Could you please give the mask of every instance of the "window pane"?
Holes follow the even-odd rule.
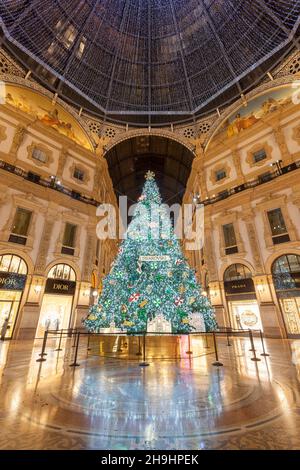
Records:
[[[253,154],[253,158],[255,163],[263,160],[266,159],[266,153],[264,149],[262,149],[258,151]]]
[[[73,248],[75,244],[75,240],[76,230],[77,226],[72,224],[67,223],[65,227],[64,235],[63,240],[63,245],[68,247],[72,247]]]
[[[32,158],[41,162],[45,163],[47,159],[46,153],[41,150],[37,148],[34,148],[32,152]]]
[[[289,255],[287,256],[291,272],[300,272],[300,256],[294,255]]]
[[[234,228],[233,224],[227,224],[223,226],[224,239],[225,243],[225,247],[230,247],[235,246],[237,245],[236,240]]]
[[[233,265],[232,265],[228,268],[227,269],[224,274],[224,280],[227,281],[237,280],[251,278],[252,276],[251,271],[245,266],[241,264],[235,264]]]
[[[23,236],[27,236],[29,226],[31,217],[31,212],[25,209],[19,208],[17,208],[13,223],[12,230],[11,230],[13,234],[21,235]]]
[[[0,271],[8,272],[11,260],[12,255],[4,255],[0,257]]]
[[[226,171],[222,169],[223,170],[220,170],[216,171],[215,176],[216,176],[216,180],[218,181],[225,178],[226,176]]]
[[[284,234],[288,232],[287,231],[282,213],[280,208],[279,208],[268,212],[268,217],[271,229],[271,230],[273,236]]]
[[[79,169],[80,168],[75,168],[73,175],[74,177],[75,178],[81,181],[85,180],[84,179],[84,174],[83,170]]]

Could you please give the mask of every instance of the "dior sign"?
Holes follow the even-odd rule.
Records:
[[[13,273],[1,272],[0,275],[0,289],[5,290],[23,290],[25,286],[26,280],[26,276],[24,275]]]
[[[68,281],[57,279],[52,279],[48,278],[46,283],[45,292],[46,293],[65,295],[74,295],[76,286],[76,282],[72,281]]]

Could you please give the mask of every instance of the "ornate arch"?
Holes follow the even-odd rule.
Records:
[[[205,153],[208,148],[210,143],[214,137],[216,133],[223,124],[234,112],[239,110],[243,105],[245,101],[251,101],[255,98],[260,96],[264,94],[268,91],[271,91],[285,85],[288,85],[294,83],[296,79],[295,75],[280,77],[271,81],[264,83],[251,91],[245,95],[244,99],[241,98],[233,103],[232,105],[225,109],[225,110],[217,120],[213,123],[206,136],[203,145]]]
[[[272,275],[272,266],[275,261],[279,258],[284,255],[288,255],[293,254],[300,256],[300,249],[299,249],[292,247],[290,249],[287,247],[282,249],[281,249],[270,255],[267,259],[265,264],[266,274],[268,275]]]
[[[105,147],[105,154],[109,151],[114,147],[123,141],[131,139],[135,137],[150,136],[154,136],[163,137],[177,142],[185,147],[189,150],[195,155],[195,145],[190,142],[182,136],[171,131],[164,129],[151,129],[148,131],[142,128],[143,129],[135,129],[122,132],[124,133],[119,133],[113,138],[110,141]]]
[[[47,266],[45,270],[45,277],[47,278],[49,272],[55,265],[60,264],[64,264],[68,265],[75,271],[76,277],[76,282],[80,282],[81,280],[81,273],[79,268],[73,260],[67,259],[63,257],[54,260],[50,263]]]
[[[15,255],[23,259],[27,266],[28,271],[27,272],[27,276],[33,274],[34,272],[34,264],[32,260],[28,254],[26,252],[16,248],[4,248],[0,249],[0,255]]]
[[[226,270],[226,269],[235,264],[241,264],[245,266],[251,271],[252,277],[255,276],[255,270],[252,264],[246,260],[244,259],[237,258],[235,259],[230,259],[232,260],[222,264],[219,270],[220,276],[220,281],[223,282],[224,278],[224,274]]]
[[[18,85],[24,87],[41,94],[53,101],[54,94],[37,83],[19,76],[8,74],[0,74],[0,81],[4,81],[2,82],[13,85]],[[74,108],[61,99],[62,98],[57,97],[56,102],[77,121],[78,124],[82,129],[89,141],[92,148],[94,149],[96,148],[96,144],[92,136],[89,128],[85,121],[75,112]]]

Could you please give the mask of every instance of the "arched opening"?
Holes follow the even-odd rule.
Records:
[[[123,141],[117,144],[108,151],[105,156],[108,163],[109,172],[112,179],[117,198],[121,195],[126,195],[128,198],[128,204],[135,203],[140,195],[144,182],[144,176],[147,170],[155,171],[156,176],[156,180],[160,189],[163,202],[170,204],[176,203],[181,203],[186,187],[187,181],[189,177],[194,156],[191,150],[179,142],[166,137],[144,134]]]
[[[300,256],[295,254],[286,254],[278,258],[273,262],[272,269],[273,282],[281,310],[286,330],[288,337],[300,337]]]
[[[56,265],[55,265],[49,270],[48,274],[41,308],[39,321],[37,331],[37,337],[43,336],[45,330],[51,330],[66,329],[71,327],[71,324],[74,296],[76,288],[76,274],[73,268],[67,264],[61,263]]]
[[[12,254],[4,254],[0,256],[0,330],[2,339],[10,339],[12,338],[18,315],[20,308],[21,301],[27,278],[27,274],[28,270],[26,262],[19,256]]]
[[[237,263],[228,267],[224,273],[224,288],[230,319],[231,326],[236,329],[247,329],[256,330],[263,329],[261,319],[259,307],[256,296],[254,283],[252,278],[252,274],[249,268],[243,264]]]

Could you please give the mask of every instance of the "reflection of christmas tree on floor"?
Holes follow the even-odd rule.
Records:
[[[113,325],[129,332],[139,332],[147,330],[147,324],[157,316],[165,318],[172,326],[172,332],[189,332],[194,330],[197,320],[208,331],[216,328],[215,316],[208,299],[200,293],[200,287],[196,280],[195,271],[191,269],[183,255],[178,241],[174,233],[168,212],[162,204],[158,189],[152,172],[148,172],[142,195],[140,196],[125,238],[119,248],[118,255],[113,263],[109,275],[104,279],[102,292],[99,298],[98,304],[91,307],[88,318],[84,321],[86,327],[91,331],[98,332],[100,328],[107,328]]]

